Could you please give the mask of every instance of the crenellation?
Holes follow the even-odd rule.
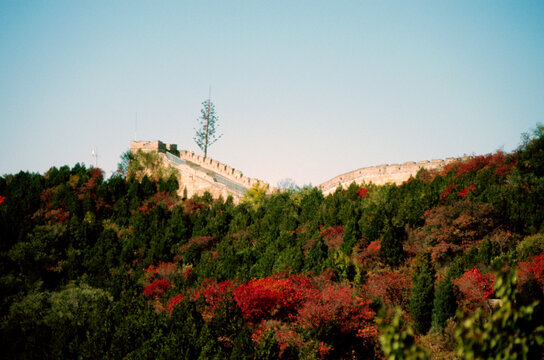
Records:
[[[258,184],[267,184],[257,179],[244,176],[241,171],[211,158],[196,154],[192,151],[178,149],[176,144],[166,144],[157,140],[152,142],[146,141],[135,141],[131,143],[131,153],[140,150],[145,152],[156,151],[161,154],[168,152],[187,162],[173,164],[164,154],[160,156],[166,163],[175,167],[179,170],[181,178],[180,194],[185,189],[188,195],[201,194],[208,190],[214,197],[224,196],[230,194],[239,202],[246,190]],[[439,170],[445,166],[457,161],[468,161],[474,157],[466,156],[462,158],[453,158],[426,160],[416,162],[410,161],[399,164],[384,164],[372,167],[362,168],[343,174],[323,183],[319,187],[325,195],[331,194],[338,186],[346,187],[354,182],[358,184],[370,183],[381,185],[389,183],[400,184],[417,174],[420,169],[433,170]],[[268,194],[278,190],[269,186]]]
[[[338,186],[345,187],[349,186],[353,182],[358,184],[369,183],[373,183],[377,185],[383,185],[388,183],[401,184],[412,176],[415,176],[420,169],[434,170],[438,170],[450,163],[458,161],[466,161],[472,159],[473,157],[458,158],[436,159],[430,161],[426,160],[415,162],[406,162],[402,164],[386,164],[364,168],[340,175],[324,183],[319,186],[325,196],[335,191]]]
[[[211,158],[196,154],[192,151],[184,150],[178,150],[177,144],[165,144],[157,140],[152,142],[146,141],[131,142],[131,151],[135,152],[139,150],[146,151],[155,151],[161,154],[168,152],[189,163],[179,163],[173,164],[165,155],[161,157],[165,163],[178,169],[181,177],[180,195],[185,189],[189,197],[195,194],[202,194],[207,190],[215,197],[221,196],[226,197],[229,193],[234,197],[235,201],[239,201],[248,188],[258,183],[266,183],[244,176],[241,171]],[[207,170],[208,172],[196,169],[195,165]],[[269,192],[276,188],[270,188]]]

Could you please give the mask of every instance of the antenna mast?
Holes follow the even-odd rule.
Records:
[[[95,160],[95,168],[98,168],[97,161],[97,160],[99,156],[93,147],[91,154],[93,158],[94,156]]]

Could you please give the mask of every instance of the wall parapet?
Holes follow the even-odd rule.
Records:
[[[373,183],[376,185],[383,185],[387,183],[391,183],[399,185],[410,178],[410,176],[415,176],[420,169],[431,170],[440,170],[445,166],[454,162],[470,160],[473,157],[469,157],[426,160],[415,162],[412,161],[401,164],[386,164],[358,169],[335,177],[319,185],[322,192],[326,195],[335,191],[338,186],[345,187],[349,186],[353,182],[358,184],[367,183]]]
[[[165,154],[169,153],[184,161],[194,164],[205,170],[210,171],[224,178],[233,183],[237,184],[235,187],[246,190],[258,184],[269,185],[265,182],[257,179],[244,176],[242,172],[228,165],[208,157],[206,158],[191,151],[178,149],[176,144],[166,144],[158,140],[154,141],[135,141],[131,142],[130,152],[136,152],[140,150],[146,152],[155,151],[159,153]],[[203,171],[194,170],[190,171],[183,165],[183,171],[191,176],[186,179],[194,182],[198,178],[209,183],[217,182]],[[278,190],[275,188],[269,187],[268,193]],[[174,161],[174,165],[181,166],[178,162]],[[171,161],[176,159],[167,159]]]
[[[241,184],[245,187],[250,188],[259,183],[262,184],[268,184],[265,182],[257,179],[244,176],[242,172],[228,165],[208,157],[206,158],[191,151],[186,150],[182,150],[178,152],[180,158],[198,165],[208,170],[210,170],[230,180]],[[269,191],[275,190],[274,188],[270,188]]]

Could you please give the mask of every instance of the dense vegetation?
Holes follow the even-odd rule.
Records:
[[[138,177],[121,173],[106,180],[99,169],[81,166],[52,168],[43,175],[24,172],[0,177],[1,352],[5,358],[18,359],[167,359],[382,358],[454,358],[533,358],[542,356],[544,313],[544,128],[540,127],[515,152],[491,154],[452,164],[439,172],[422,171],[400,186],[352,185],[325,198],[317,188],[304,188],[264,196],[256,189],[240,204],[205,196],[188,199],[177,197],[178,179],[157,172]]]

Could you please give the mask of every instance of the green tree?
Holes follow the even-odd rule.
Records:
[[[387,226],[383,235],[381,239],[381,245],[379,254],[383,262],[389,265],[394,266],[399,265],[404,258],[404,254],[403,247],[401,242],[401,238],[403,237],[402,231],[393,227],[389,225]]]
[[[410,303],[410,311],[416,333],[421,334],[426,334],[431,325],[434,295],[434,291],[435,271],[431,262],[430,253],[423,253],[415,262],[413,272],[413,282],[412,295]]]
[[[255,209],[263,205],[266,195],[269,189],[269,184],[264,184],[258,183],[254,184],[251,188],[247,190],[242,199],[242,203],[252,205]]]
[[[202,103],[201,116],[197,120],[199,124],[198,129],[195,129],[196,133],[194,137],[194,140],[199,147],[204,153],[204,158],[208,157],[207,156],[207,150],[209,146],[213,145],[216,141],[220,139],[222,135],[216,135],[216,128],[218,119],[215,113],[215,107],[209,98]]]
[[[544,325],[536,325],[532,320],[537,302],[522,307],[516,303],[516,274],[511,272],[497,277],[495,284],[496,295],[501,299],[501,305],[487,319],[484,311],[480,308],[466,319],[459,319],[459,324],[456,333],[458,344],[456,354],[465,359],[540,359],[542,355],[542,347],[544,343]],[[463,316],[459,312],[459,317]]]
[[[381,333],[380,340],[381,348],[384,354],[385,359],[389,360],[404,359],[411,360],[430,359],[429,354],[427,350],[415,342],[414,332],[411,327],[404,325],[402,319],[402,311],[400,307],[397,307],[393,318],[390,323],[386,322],[383,318],[378,318],[378,322],[380,326]]]
[[[442,329],[446,326],[448,318],[454,316],[457,308],[456,295],[450,276],[446,276],[438,285],[436,291],[433,305],[432,324],[434,328]]]

